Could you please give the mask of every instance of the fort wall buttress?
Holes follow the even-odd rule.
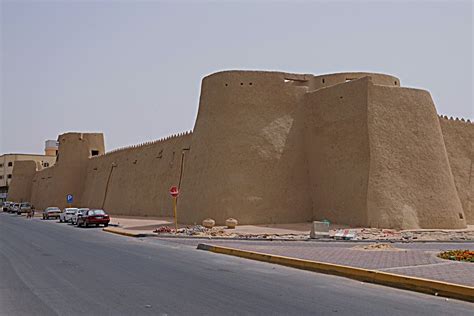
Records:
[[[184,172],[186,157],[190,145],[192,134],[184,133],[177,136],[169,137],[163,140],[130,147],[90,159],[87,171],[82,202],[84,206],[91,208],[102,208],[111,214],[118,215],[153,216],[173,216],[172,200],[169,194],[169,188],[173,185],[179,185],[182,167]]]
[[[474,208],[473,204],[474,194],[474,124],[470,122],[464,122],[464,120],[452,119],[443,116],[439,119],[441,127],[451,169],[458,194],[461,201],[466,218],[467,224],[474,225]]]
[[[306,114],[305,145],[309,169],[313,207],[313,220],[320,220],[326,219],[332,222],[357,226],[367,226],[367,205],[366,201],[369,169],[369,147],[367,123],[367,92],[370,78],[366,77],[346,83],[336,85],[307,94],[304,103]]]
[[[31,192],[31,202],[35,207],[37,209],[43,209],[49,206],[56,206],[55,204],[59,202],[61,197],[57,194],[55,194],[56,187],[55,183],[53,179],[55,165],[36,172],[34,176],[32,181]],[[65,198],[62,199],[65,200]]]
[[[16,161],[13,169],[12,176],[13,174],[12,181],[9,188],[8,197],[9,201],[20,202],[31,201],[32,182],[36,172],[39,167],[36,161]]]
[[[215,219],[217,224],[223,224],[228,217],[238,218],[240,224],[253,223],[300,222],[311,220],[311,201],[308,193],[307,172],[305,158],[303,154],[303,125],[300,119],[301,112],[300,102],[307,89],[305,82],[309,79],[304,75],[293,75],[294,80],[290,80],[286,73],[249,71],[225,71],[203,78],[198,116],[195,127],[185,175],[178,204],[181,217],[188,223],[199,223],[208,216]]]
[[[408,229],[415,228],[466,228],[466,221],[451,172],[438,118],[431,96],[427,91],[403,88],[398,88],[376,85],[369,85],[368,122],[370,157],[370,168],[368,192],[368,203],[369,225],[375,227],[387,227]]]

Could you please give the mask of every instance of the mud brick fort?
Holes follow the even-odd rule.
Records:
[[[157,141],[105,152],[103,135],[99,133],[66,133],[59,136],[59,148],[56,165],[44,168],[31,161],[20,161],[14,167],[9,199],[15,201],[31,201],[38,209],[53,206],[66,207],[66,194],[74,194],[74,206],[106,209],[111,214],[146,216],[172,216],[172,201],[167,191],[172,184],[180,187],[178,206],[181,222],[192,224],[209,217],[221,225],[229,216],[238,219],[240,224],[287,223],[326,219],[332,222],[354,226],[394,228],[462,228],[474,223],[474,210],[472,203],[474,196],[474,125],[468,120],[439,117],[429,91],[402,87],[399,79],[389,75],[369,73],[342,73],[318,75],[255,71],[223,71],[205,77],[202,82],[199,110],[193,131],[171,136]]]

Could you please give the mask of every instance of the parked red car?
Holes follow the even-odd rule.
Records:
[[[97,225],[95,226],[103,225],[107,227],[110,221],[110,218],[108,214],[106,214],[104,210],[98,209],[94,209],[86,211],[84,213],[80,214],[78,214],[77,222],[77,226],[83,226],[87,227],[91,225]]]

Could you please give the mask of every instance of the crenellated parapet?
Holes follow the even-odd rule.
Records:
[[[439,118],[442,119],[449,121],[463,123],[470,124],[474,124],[474,122],[470,122],[472,121],[469,119],[460,118],[456,117],[449,116],[449,117],[445,115],[439,115]]]
[[[191,130],[163,137],[159,139],[151,141],[141,143],[128,146],[117,148],[99,155],[91,157],[91,159],[96,159],[113,154],[126,151],[129,150],[139,149],[145,147],[153,146],[162,143],[164,143],[170,140],[174,140],[179,138],[182,137],[192,135],[193,131]]]

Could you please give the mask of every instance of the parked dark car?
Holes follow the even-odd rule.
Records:
[[[95,226],[103,225],[107,227],[110,221],[110,217],[106,214],[104,210],[98,209],[93,209],[78,215],[77,220],[77,226],[83,226],[87,227],[91,225],[97,225]]]
[[[58,219],[61,213],[61,210],[57,207],[48,207],[43,211],[42,218],[44,219],[48,219],[53,218]]]

